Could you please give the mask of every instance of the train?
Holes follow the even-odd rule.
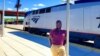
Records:
[[[86,0],[86,1],[84,0],[82,1],[76,1],[75,4],[70,4],[70,25],[69,29],[70,33],[69,32],[70,36],[70,40],[82,41],[86,41],[90,40],[94,41],[94,45],[98,47],[100,47],[99,40],[100,42],[100,0],[88,0],[90,1]],[[33,33],[45,35],[50,32],[50,30],[55,28],[55,23],[57,20],[61,20],[62,22],[62,29],[65,30],[66,30],[66,26],[67,28],[66,23],[67,15],[66,6],[67,8],[66,4],[59,4],[61,5],[57,5],[44,8],[39,9],[26,12],[23,24],[24,26],[23,30],[28,32]]]

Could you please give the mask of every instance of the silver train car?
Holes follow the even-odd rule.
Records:
[[[85,1],[86,0],[82,1],[75,2],[75,4],[71,4],[70,11],[70,40],[85,41],[90,40],[94,41],[95,46],[100,47],[99,40],[100,42],[100,0],[97,0],[93,1],[95,0],[91,1],[93,0],[89,1],[91,0],[87,1],[89,0]],[[45,35],[50,32],[51,29],[55,28],[55,24],[56,20],[61,20],[62,22],[62,29],[65,30],[66,30],[66,17],[67,19],[66,12],[66,4],[60,4],[62,5],[58,5],[49,7],[36,10],[26,12],[25,17],[23,24],[24,26],[23,30],[26,31],[31,32],[29,33],[34,33],[41,34]]]

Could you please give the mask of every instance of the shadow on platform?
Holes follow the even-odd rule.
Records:
[[[8,32],[10,33],[20,37],[34,42],[38,43],[47,47],[51,47],[50,46],[48,38],[40,36],[34,35],[29,34],[18,31],[13,31],[15,32]]]

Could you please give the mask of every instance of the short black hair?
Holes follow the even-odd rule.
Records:
[[[57,20],[56,23],[61,23],[61,20]]]

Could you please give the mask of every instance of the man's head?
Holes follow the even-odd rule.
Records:
[[[56,23],[56,27],[57,29],[61,29],[62,25],[62,22],[59,20],[57,20]]]

